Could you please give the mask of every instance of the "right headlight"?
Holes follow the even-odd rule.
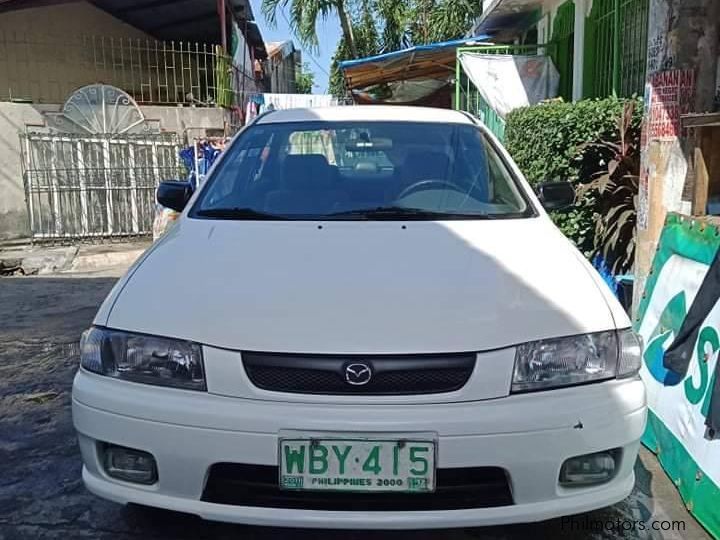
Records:
[[[631,329],[627,329],[536,341],[519,345],[516,350],[515,365],[511,392],[524,392],[549,389],[586,383],[633,376],[638,373],[641,365],[641,344],[639,338]]]
[[[92,327],[83,334],[80,345],[80,365],[87,370],[103,375],[128,381],[193,390],[206,390],[201,347],[196,343],[175,339],[128,332],[98,327]]]

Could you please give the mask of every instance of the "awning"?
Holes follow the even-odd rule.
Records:
[[[490,4],[479,17],[471,33],[481,35],[490,34],[498,42],[507,42],[536,22],[540,17],[543,4],[542,0],[492,0]]]
[[[345,79],[347,88],[351,90],[364,89],[381,84],[392,83],[414,80],[442,80],[449,81],[454,75],[455,71],[456,51],[457,47],[478,45],[482,44],[490,36],[482,35],[471,38],[467,38],[418,46],[364,58],[340,62],[339,67]]]

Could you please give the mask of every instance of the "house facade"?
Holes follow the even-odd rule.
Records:
[[[645,81],[648,34],[649,0],[483,0],[483,13],[473,26],[473,35],[490,34],[495,42],[522,45],[549,45],[547,52],[551,55],[560,74],[560,95],[566,100],[575,100],[613,95],[623,96],[642,95]]]
[[[249,96],[269,90],[259,66],[268,56],[248,0],[178,0],[170,3],[153,0],[7,0],[0,4],[0,141],[0,160],[4,166],[0,174],[0,240],[29,237],[58,239],[146,233],[157,180],[179,175],[177,148],[198,139],[227,134],[243,123],[242,110]]]
[[[296,49],[292,40],[284,40],[286,41],[266,43],[266,48],[268,56],[265,66],[265,73],[269,80],[269,85],[273,93],[296,93],[297,89],[296,84],[296,77],[300,72],[302,68],[302,60],[301,51]]]

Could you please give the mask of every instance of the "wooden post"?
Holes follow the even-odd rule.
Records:
[[[227,35],[226,5],[225,0],[217,0],[217,6],[220,24],[221,44],[226,54],[228,52]]]
[[[702,216],[706,215],[707,204],[708,200],[709,175],[703,152],[702,145],[695,148],[694,154],[695,170],[695,180],[694,195],[692,209],[693,215],[698,216]]]

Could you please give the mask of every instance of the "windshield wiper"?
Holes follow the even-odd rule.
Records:
[[[330,214],[326,217],[333,218],[358,217],[368,219],[376,219],[380,220],[385,219],[448,219],[469,218],[478,219],[489,219],[491,216],[487,214],[479,214],[451,212],[444,212],[410,207],[391,206],[387,207],[381,207],[351,210],[338,212]]]
[[[287,220],[288,218],[284,216],[261,211],[250,208],[233,207],[231,208],[210,208],[197,210],[194,214],[200,217],[206,217],[222,219],[236,219],[259,220]]]

